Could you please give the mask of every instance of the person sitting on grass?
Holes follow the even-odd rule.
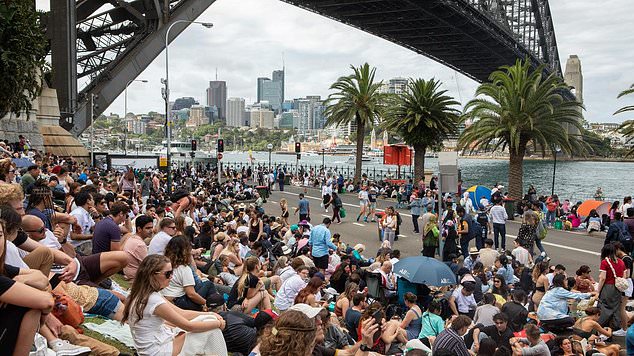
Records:
[[[190,349],[193,344],[200,345],[201,339],[205,345],[205,351],[211,354],[227,355],[227,350],[221,330],[225,328],[226,324],[223,318],[215,313],[206,313],[184,310],[166,300],[159,292],[169,286],[173,271],[170,261],[167,257],[155,254],[147,256],[142,262],[138,269],[137,276],[132,285],[124,311],[122,323],[128,322],[136,350],[139,355],[178,355],[187,352],[195,353]]]
[[[211,295],[216,294],[216,290],[212,282],[208,280],[197,284],[191,267],[192,259],[191,245],[184,236],[176,236],[169,241],[165,249],[165,255],[171,262],[173,269],[172,277],[168,286],[160,292],[166,299],[171,301],[180,308],[189,310],[206,311],[207,307],[206,301]]]

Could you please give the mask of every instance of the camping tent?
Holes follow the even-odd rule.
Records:
[[[578,215],[582,218],[584,218],[588,216],[591,210],[595,209],[600,217],[604,214],[608,214],[609,209],[611,205],[611,202],[592,200],[585,200],[579,207],[577,211]]]
[[[479,208],[480,206],[480,198],[485,197],[490,203],[491,199],[491,189],[487,188],[487,187],[479,185],[474,185],[466,190],[466,192],[468,192],[474,206],[474,207]]]

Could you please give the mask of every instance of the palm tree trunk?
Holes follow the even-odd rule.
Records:
[[[414,183],[416,184],[422,178],[424,178],[424,165],[426,150],[426,146],[422,145],[414,145],[415,154],[414,161]]]
[[[523,196],[523,162],[524,156],[526,149],[526,145],[521,144],[517,151],[513,149],[509,149],[509,185],[508,189],[509,193],[509,197],[515,200],[520,200]]]
[[[355,169],[354,182],[356,183],[360,182],[361,178],[362,160],[363,151],[364,135],[365,130],[364,123],[361,119],[357,113],[356,117],[357,133],[356,154]]]

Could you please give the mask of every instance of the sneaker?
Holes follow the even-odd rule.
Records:
[[[623,337],[627,335],[627,331],[623,329],[619,329],[619,330],[613,332],[612,335],[612,336]]]
[[[360,216],[358,216],[356,220],[358,223],[360,219]]]
[[[368,220],[367,215],[364,219],[364,223],[365,221],[367,224]]]
[[[91,352],[91,348],[80,346],[74,345],[65,340],[58,339],[58,340],[51,342],[50,348],[55,352],[57,356],[70,356],[87,355]]]

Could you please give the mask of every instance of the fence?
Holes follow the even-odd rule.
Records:
[[[398,179],[399,173],[396,168],[381,168],[373,167],[363,167],[361,171],[361,175],[366,175],[370,180],[379,181],[386,179]],[[286,171],[295,175],[299,172],[308,172],[312,171],[318,173],[322,170],[323,166],[316,164],[300,164],[298,165],[287,162],[272,162],[271,167],[281,167]],[[326,172],[339,174],[340,172],[344,177],[344,179],[350,179],[354,177],[355,173],[355,168],[350,166],[340,165],[325,166]],[[254,170],[260,167],[268,168],[268,164],[250,164],[247,162],[226,162],[222,161],[222,165],[223,169],[229,168],[230,169],[241,170],[250,166]],[[413,177],[413,171],[411,166],[401,166],[400,169],[400,179],[409,179]]]

